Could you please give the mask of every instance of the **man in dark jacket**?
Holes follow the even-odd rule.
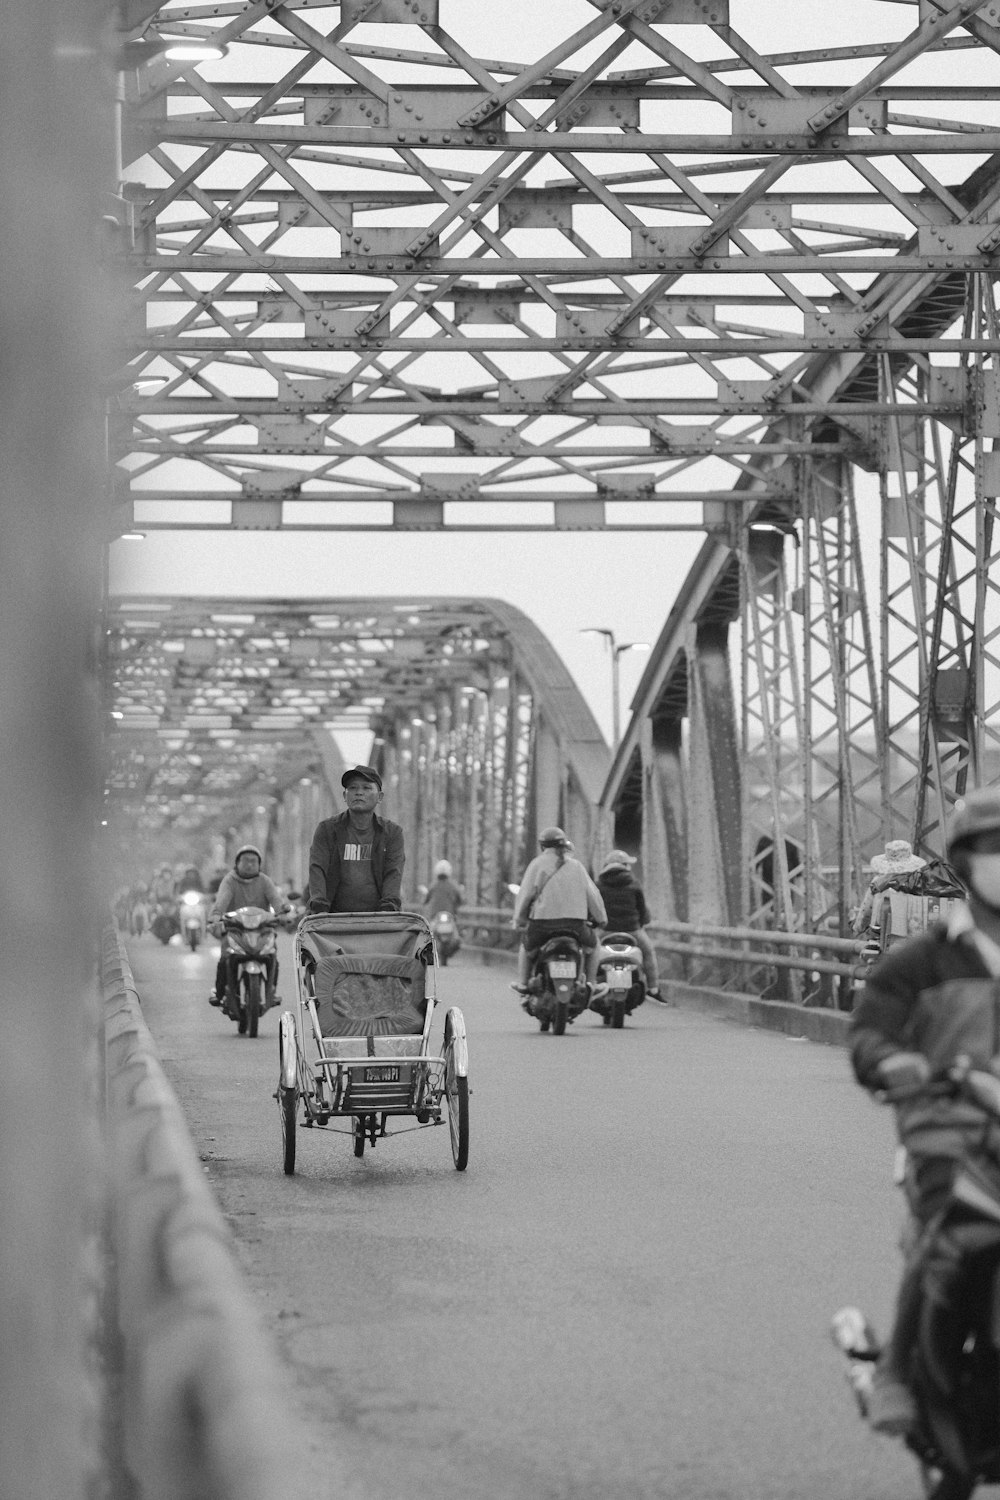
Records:
[[[630,933],[642,953],[647,995],[656,1000],[660,1000],[657,958],[651,940],[644,929],[651,919],[642,888],[630,869],[637,861],[624,850],[614,849],[606,858],[596,882],[607,912],[607,931]]]
[[[920,1091],[922,1085],[962,1057],[978,1068],[1000,1069],[1000,791],[981,788],[958,805],[948,833],[948,858],[968,890],[968,906],[958,906],[945,921],[889,949],[872,967],[851,1020],[851,1056],[858,1082],[873,1092],[884,1091],[897,1102],[898,1130],[908,1155],[907,1184],[917,1243],[905,1267],[892,1333],[876,1369],[868,1418],[876,1429],[895,1435],[911,1428],[917,1417],[915,1401],[905,1382],[920,1309],[922,1264],[934,1231],[924,1233],[947,1201],[956,1167],[969,1150],[978,1149],[984,1137],[983,1111],[965,1100]]]
[[[310,913],[396,911],[401,910],[401,882],[404,863],[404,837],[402,827],[376,815],[375,810],[383,795],[381,776],[371,766],[355,766],[341,777],[347,811],[322,821],[316,828],[309,855],[309,909]]]

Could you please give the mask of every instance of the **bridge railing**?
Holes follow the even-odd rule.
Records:
[[[832,935],[674,922],[652,924],[648,927],[659,961],[662,981],[722,992],[750,993],[758,997],[846,1011],[852,1008],[855,989],[864,975],[860,958],[863,942]],[[511,926],[510,909],[463,908],[460,915],[463,942],[472,949],[514,953],[519,943],[519,935]]]

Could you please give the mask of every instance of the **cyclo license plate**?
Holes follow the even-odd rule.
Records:
[[[631,969],[618,967],[607,970],[607,981],[611,989],[619,990],[632,988]]]
[[[366,1066],[364,1070],[364,1083],[391,1083],[400,1081],[400,1067],[396,1065],[383,1065],[381,1066]]]
[[[570,960],[554,960],[549,962],[548,967],[550,975],[554,978],[570,978],[575,976],[576,972],[576,965],[574,961]]]

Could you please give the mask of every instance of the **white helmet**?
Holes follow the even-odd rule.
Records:
[[[451,878],[452,874],[452,865],[446,860],[439,860],[434,867],[434,877],[440,877]]]

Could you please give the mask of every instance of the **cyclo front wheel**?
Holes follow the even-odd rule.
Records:
[[[354,1147],[354,1155],[359,1158],[364,1156],[366,1137],[366,1118],[362,1116],[353,1116],[352,1121],[352,1127]]]

